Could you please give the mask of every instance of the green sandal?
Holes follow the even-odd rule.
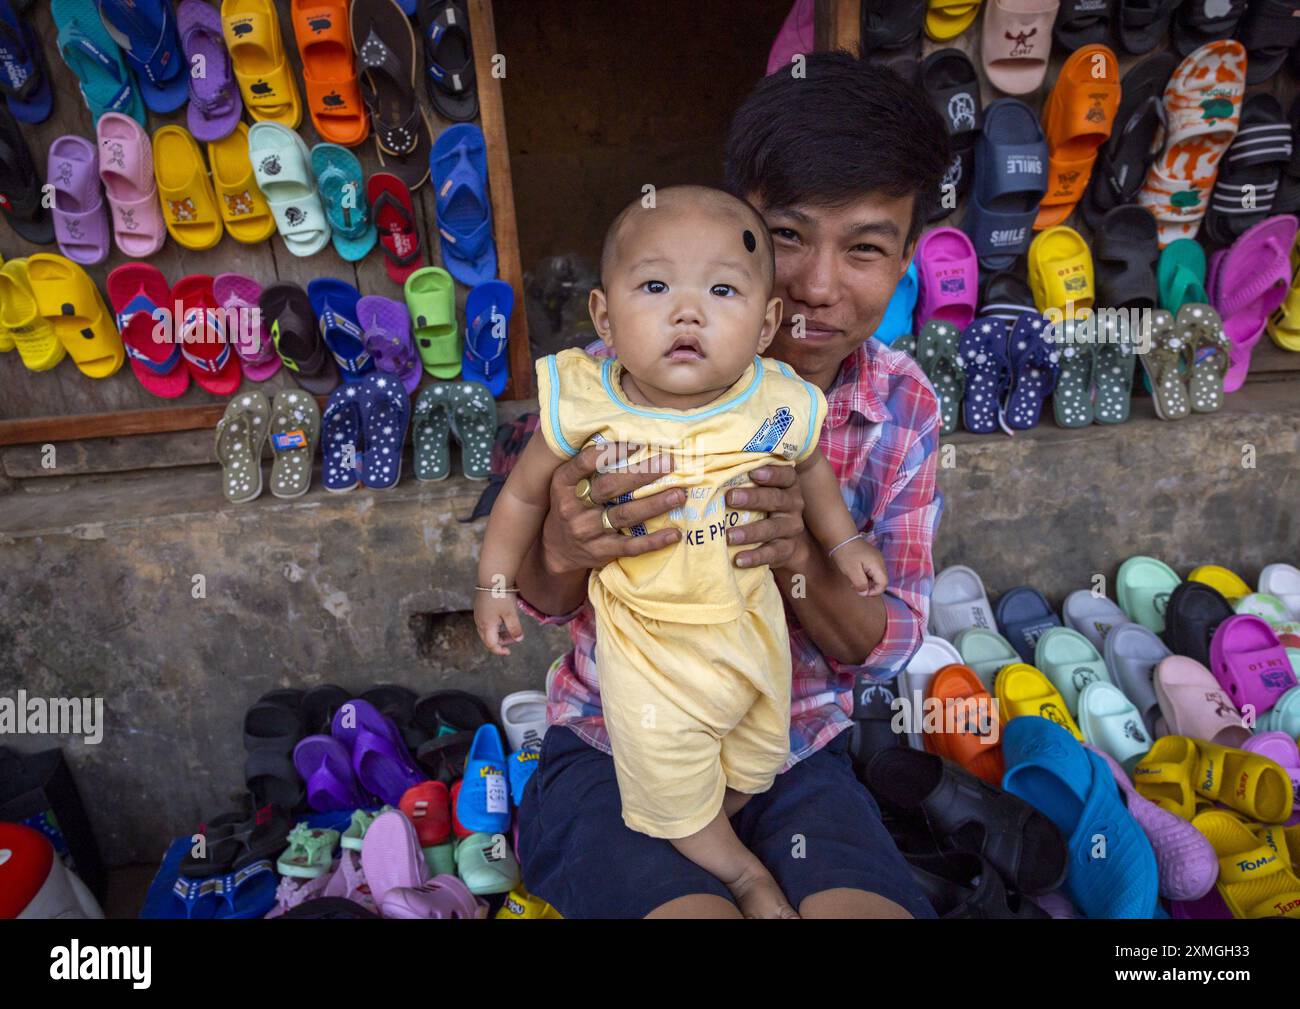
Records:
[[[496,402],[487,387],[477,382],[461,382],[453,395],[453,404],[450,414],[451,431],[461,448],[462,472],[468,480],[486,480],[490,477],[492,452],[497,426]]]
[[[394,807],[385,804],[382,808],[372,813],[358,808],[353,812],[349,826],[342,834],[340,844],[342,848],[358,851],[362,851],[364,838],[366,833],[376,817],[385,812],[393,811]]]
[[[1151,344],[1146,354],[1142,356],[1142,365],[1151,385],[1154,408],[1158,418],[1164,420],[1177,420],[1186,417],[1190,411],[1186,388],[1181,372],[1185,351],[1184,341],[1171,313],[1163,309],[1154,311],[1151,317]]]
[[[332,867],[334,849],[340,838],[339,832],[332,829],[311,828],[304,822],[300,822],[288,834],[288,846],[277,861],[277,870],[281,875],[302,878],[313,878],[321,876]]]
[[[216,455],[223,472],[223,494],[230,503],[245,503],[258,497],[262,490],[261,456],[268,433],[271,405],[264,393],[256,390],[237,395],[231,400],[216,428]]]
[[[321,415],[314,396],[304,390],[286,389],[277,393],[272,403],[272,417],[270,427],[270,442],[274,459],[271,472],[271,491],[275,497],[285,499],[297,498],[306,493],[311,483],[312,471],[321,425]]]
[[[462,362],[461,338],[456,320],[455,285],[447,271],[437,267],[426,267],[411,273],[404,285],[405,301],[413,322],[413,333],[416,345],[425,369],[430,375],[442,379],[454,379],[460,374]]]
[[[957,423],[966,377],[958,353],[961,330],[953,324],[940,320],[932,320],[924,325],[916,341],[916,359],[929,380],[939,401],[942,435],[952,434],[957,428]]]
[[[890,349],[901,352],[914,359],[916,358],[917,346],[917,337],[912,333],[901,335],[890,344]]]
[[[1078,320],[1072,318],[1062,321],[1062,339],[1058,341],[1060,348],[1058,379],[1053,394],[1053,412],[1056,423],[1062,428],[1080,428],[1092,424],[1094,418],[1091,391],[1096,352],[1092,319]]]
[[[450,417],[453,404],[453,390],[461,383],[439,382],[422,388],[415,402],[413,416],[412,437],[415,478],[420,481],[441,481],[450,474]]]
[[[1230,342],[1225,333],[1219,313],[1209,305],[1189,302],[1178,311],[1177,324],[1186,337],[1191,362],[1188,390],[1192,410],[1196,412],[1215,412],[1224,404],[1224,377],[1229,366]]]
[[[1131,398],[1137,358],[1130,336],[1130,329],[1127,315],[1104,312],[1099,316],[1094,316],[1094,330],[1096,334],[1096,347],[1094,371],[1096,392],[1094,408],[1095,421],[1101,424],[1116,424],[1126,422],[1130,415]]]

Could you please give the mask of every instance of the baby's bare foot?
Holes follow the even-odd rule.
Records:
[[[746,918],[765,919],[798,918],[799,916],[789,902],[771,874],[765,868],[746,872],[728,886],[740,909]]]

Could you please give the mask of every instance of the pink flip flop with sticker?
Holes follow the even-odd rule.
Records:
[[[915,323],[918,331],[927,322],[936,319],[950,323],[962,330],[973,321],[978,300],[978,264],[975,250],[968,236],[957,228],[943,227],[925,233],[918,243],[915,258],[918,265],[920,292]]]
[[[250,277],[234,273],[223,273],[214,278],[213,291],[218,307],[226,311],[226,326],[246,377],[255,382],[265,382],[281,368],[281,362],[273,342],[262,323],[259,305],[261,285]]]
[[[143,128],[130,117],[119,113],[105,113],[97,123],[98,166],[111,214],[114,239],[120,251],[134,258],[150,257],[161,248],[166,236],[153,168],[152,145]]]
[[[1285,650],[1271,626],[1261,618],[1250,614],[1238,614],[1224,620],[1215,630],[1210,649],[1211,672],[1239,709],[1251,704],[1257,716],[1268,711],[1287,690],[1297,686],[1296,676]]]
[[[1279,215],[1264,220],[1248,229],[1227,249],[1214,253],[1209,260],[1207,287],[1212,305],[1222,317],[1224,331],[1230,340],[1229,365],[1224,378],[1224,392],[1234,392],[1243,385],[1250,366],[1252,350],[1263,334],[1270,315],[1285,299],[1292,281],[1290,254],[1297,232],[1297,218],[1292,215]]]

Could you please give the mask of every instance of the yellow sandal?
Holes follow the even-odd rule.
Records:
[[[60,255],[40,253],[28,257],[28,276],[41,316],[51,324],[60,343],[82,372],[92,378],[107,378],[116,372],[125,362],[125,350],[112,314],[95,284],[82,267]]]

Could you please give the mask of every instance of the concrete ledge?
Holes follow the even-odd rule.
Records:
[[[246,706],[271,687],[336,682],[358,690],[376,682],[401,682],[419,691],[458,685],[497,701],[510,690],[541,686],[548,662],[568,644],[563,631],[526,626],[526,640],[507,661],[494,660],[479,647],[468,610],[483,522],[464,523],[484,485],[457,478],[421,485],[408,477],[392,491],[330,494],[317,485],[302,499],[285,502],[267,495],[246,506],[225,503],[216,466],[187,466],[176,470],[24,480],[0,500],[0,695],[103,696],[108,726],[99,746],[63,738],[110,864],[156,861],[166,840],[223,808],[242,787],[241,717]],[[1141,398],[1128,424],[1066,432],[1048,422],[1017,437],[958,435],[944,442],[940,483],[947,500],[936,546],[937,566],[965,562],[980,571],[993,595],[1028,581],[1056,602],[1136,552],[1156,555],[1183,572],[1198,563],[1221,562],[1253,580],[1265,562],[1297,559],[1300,536],[1296,499],[1300,484],[1300,383],[1259,382],[1230,397],[1223,412],[1172,423],[1157,421]],[[51,738],[18,736],[2,740],[25,749],[51,745]],[[1242,468],[1243,455],[1253,445],[1255,468]]]

